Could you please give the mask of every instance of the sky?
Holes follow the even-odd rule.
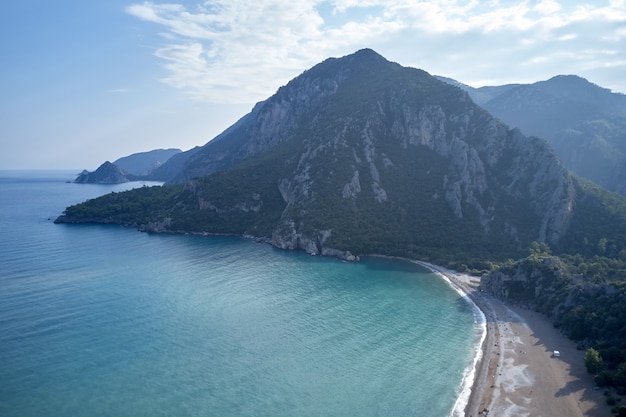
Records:
[[[531,83],[562,74],[574,74],[615,92],[626,93],[626,0],[602,1],[530,0],[526,1],[484,0],[216,0],[210,1],[22,0],[6,2],[0,7],[0,169],[96,169],[101,163],[139,152],[162,148],[188,149],[206,143],[251,110],[255,103],[267,98],[304,71],[327,58],[345,56],[363,48],[371,48],[389,60],[451,78],[475,87],[513,83]]]

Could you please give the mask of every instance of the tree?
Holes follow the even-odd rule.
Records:
[[[604,367],[603,360],[599,352],[593,348],[589,348],[586,353],[584,360],[587,371],[591,374],[594,375],[598,374]]]
[[[551,250],[550,246],[546,243],[544,242],[540,242],[534,241],[530,244],[529,251],[530,255],[545,256],[549,255],[551,254]]]

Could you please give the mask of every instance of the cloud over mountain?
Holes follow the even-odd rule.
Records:
[[[364,46],[372,47],[394,60],[456,78],[473,85],[536,81],[564,72],[564,68],[581,69],[574,72],[593,80],[601,77],[611,80],[602,84],[620,91],[626,91],[626,86],[617,72],[625,70],[626,4],[623,0],[574,6],[553,0],[493,3],[457,1],[402,2],[383,0],[353,1],[307,1],[279,2],[275,0],[262,0],[255,2],[218,0],[195,5],[143,3],[129,6],[126,11],[135,17],[160,25],[162,42],[155,50],[155,55],[162,60],[169,74],[163,81],[172,86],[185,89],[194,97],[209,101],[252,102],[274,92],[278,84],[284,83],[325,56],[336,56]]]

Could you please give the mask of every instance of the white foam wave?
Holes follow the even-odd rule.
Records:
[[[477,365],[482,358],[483,353],[481,348],[486,337],[487,328],[486,325],[486,317],[482,311],[473,301],[464,289],[455,284],[443,273],[435,266],[427,262],[419,261],[414,262],[428,268],[446,282],[452,288],[472,307],[474,315],[474,321],[478,331],[478,341],[474,346],[474,351],[473,360],[467,367],[464,372],[460,387],[459,394],[451,412],[450,417],[465,417],[465,408],[467,407],[476,376]]]
[[[484,314],[472,300],[466,295],[462,296],[467,302],[471,304],[474,311],[475,323],[479,330],[479,339],[474,348],[474,359],[465,370],[461,384],[461,389],[453,408],[451,415],[451,417],[463,417],[465,414],[465,408],[467,407],[476,375],[477,365],[482,358],[483,354],[481,347],[486,337],[486,318]]]

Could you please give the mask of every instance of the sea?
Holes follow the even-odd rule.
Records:
[[[73,184],[78,171],[0,171],[0,415],[5,417],[80,416],[252,416],[291,417],[444,416],[462,415],[484,324],[474,306],[437,274],[410,261],[369,257],[355,263],[289,251],[237,237],[152,234],[112,225],[81,225],[53,224],[54,219],[70,205],[111,192],[160,184],[138,182],[115,185]]]

